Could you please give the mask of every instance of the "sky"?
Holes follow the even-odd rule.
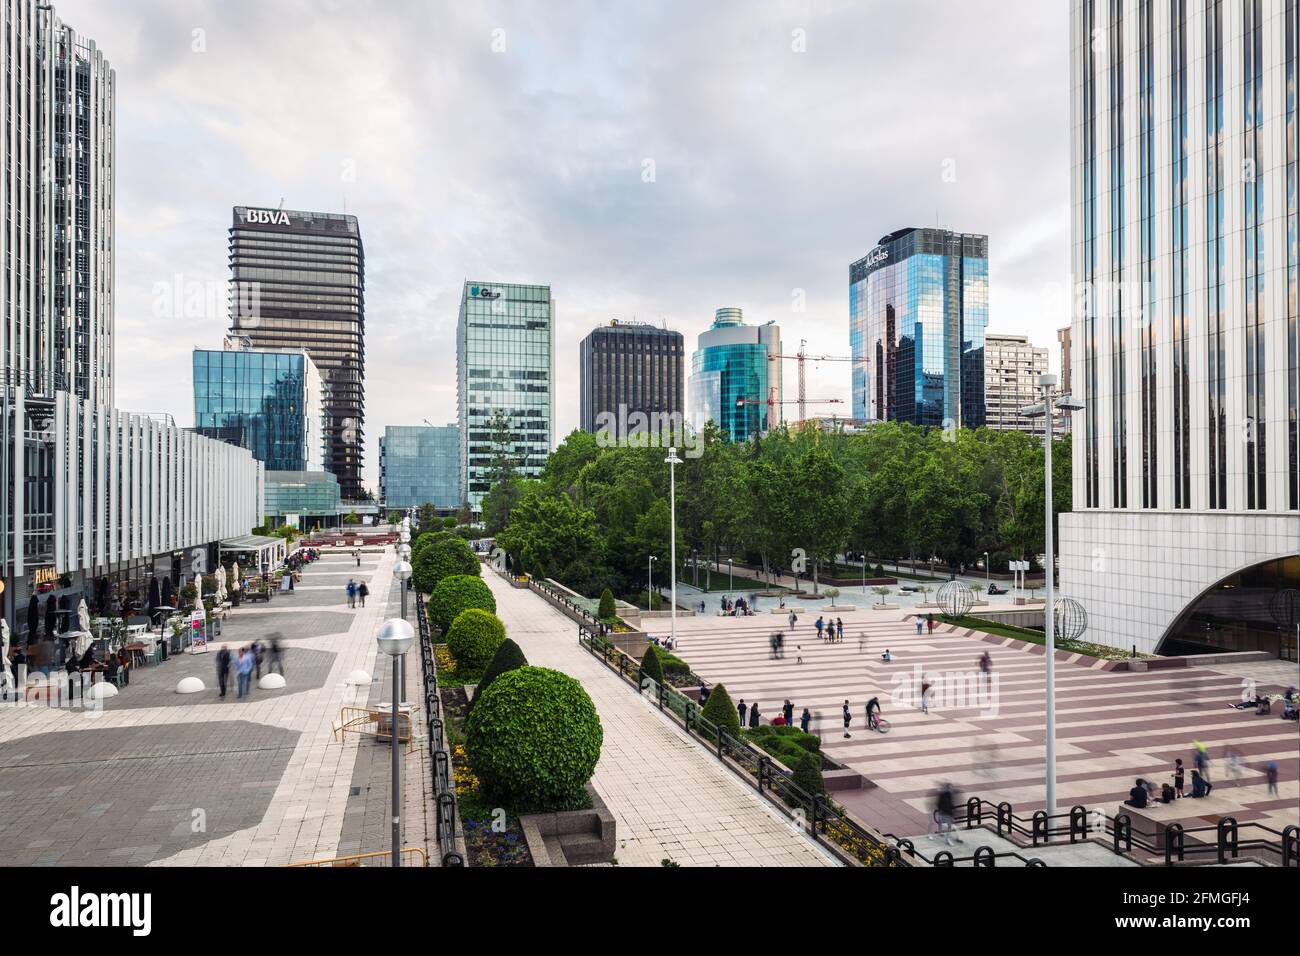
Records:
[[[385,425],[455,422],[455,323],[463,280],[550,284],[556,307],[556,441],[577,426],[579,341],[612,317],[665,324],[684,333],[688,353],[721,306],[740,306],[749,322],[777,321],[786,353],[849,355],[848,267],[888,233],[906,226],[936,226],[990,235],[990,331],[1026,333],[1058,363],[1055,329],[1068,323],[1068,4],[1038,0],[476,0],[55,0],[59,17],[102,47],[117,77],[116,404],[129,411],[170,412],[181,426],[194,424],[190,351],[220,346],[226,327],[227,237],[235,204],[358,215],[366,254],[366,480],[377,484],[379,438]],[[844,401],[812,411],[850,413],[849,363],[808,366],[808,398]]]

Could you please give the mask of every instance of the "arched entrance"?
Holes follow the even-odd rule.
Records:
[[[1264,651],[1290,661],[1297,661],[1297,637],[1294,630],[1279,624],[1271,607],[1273,598],[1281,589],[1300,589],[1300,554],[1258,563],[1223,578],[1193,601],[1168,630],[1157,648],[1157,653],[1164,655],[1196,654],[1230,651]]]

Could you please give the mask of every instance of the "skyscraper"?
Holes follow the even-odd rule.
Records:
[[[365,311],[364,251],[356,216],[235,206],[228,240],[231,269],[231,330],[248,338],[253,348],[304,348],[319,368],[326,386],[327,469],[337,475],[344,500],[362,499],[361,471],[364,439]]]
[[[1274,602],[1281,590],[1300,587],[1300,352],[1297,340],[1299,142],[1300,4],[1210,0],[1071,0],[1072,268],[1077,286],[1071,336],[1073,395],[1086,406],[1073,421],[1073,512],[1061,515],[1060,563],[1063,592],[1082,603],[1088,613],[1088,640],[1163,654],[1200,649],[1261,650],[1296,659],[1295,633]]]
[[[506,452],[520,475],[538,476],[551,452],[554,423],[553,393],[554,305],[549,285],[464,282],[457,331],[457,367],[460,476],[464,500],[477,512],[490,487],[495,455],[493,421],[498,411],[504,416],[510,435]]]
[[[850,338],[852,353],[853,418],[860,421],[902,421],[922,425],[979,427],[985,423],[984,336],[988,320],[988,269],[987,236],[927,228],[906,228],[884,236],[868,255],[849,266]]]
[[[403,510],[428,504],[439,510],[449,511],[457,508],[463,500],[459,470],[459,428],[455,423],[444,426],[387,426],[380,440],[380,500],[386,508]]]
[[[633,416],[646,416],[646,427],[653,428],[656,422],[670,424],[683,413],[683,377],[684,343],[682,333],[648,324],[613,320],[609,325],[596,328],[583,339],[580,348],[580,428],[590,432],[596,431],[602,421],[614,420],[621,423],[620,435],[631,434]]]
[[[714,325],[699,336],[697,349],[692,356],[692,370],[688,388],[691,425],[699,432],[712,420],[729,441],[741,442],[766,433],[781,423],[782,380],[781,361],[773,358],[781,353],[780,328],[772,321],[760,326],[745,325],[741,308],[728,307],[716,309]]]
[[[1026,335],[1002,334],[987,332],[985,336],[985,405],[986,427],[999,430],[1016,430],[1042,435],[1042,420],[1020,416],[1020,408],[1041,400],[1038,383],[1039,376],[1048,372],[1048,349],[1033,346]]]

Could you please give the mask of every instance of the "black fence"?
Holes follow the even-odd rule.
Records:
[[[913,866],[923,863],[935,866],[953,866],[963,863],[992,867],[1000,862],[1043,867],[1043,862],[1014,852],[996,852],[990,847],[979,847],[969,856],[958,857],[946,849],[931,857],[917,849],[912,841],[879,834],[860,823],[823,794],[811,794],[795,782],[790,771],[761,750],[704,717],[699,703],[672,687],[642,675],[639,662],[606,639],[597,622],[595,626],[579,624],[579,643],[619,676],[631,689],[652,698],[662,712],[671,716],[691,736],[710,749],[724,765],[756,786],[760,794],[785,810],[815,840],[866,866]]]
[[[1221,865],[1246,857],[1275,862],[1284,867],[1300,866],[1300,828],[1292,824],[1280,831],[1258,822],[1240,823],[1231,816],[1222,817],[1217,823],[1188,827],[1172,821],[1153,832],[1135,831],[1132,815],[1123,811],[1110,815],[1099,809],[1077,805],[1062,813],[1049,814],[1044,810],[1035,811],[1027,820],[1016,813],[1009,802],[996,803],[972,796],[966,803],[959,819],[967,829],[987,828],[1008,839],[1026,841],[1034,847],[1062,842],[1077,843],[1091,840],[1107,846],[1116,854],[1136,857],[1134,851],[1141,851],[1169,866],[1184,863],[1213,862]]]
[[[458,823],[455,788],[450,755],[446,745],[446,738],[437,678],[437,669],[432,646],[431,632],[424,603],[417,595],[415,600],[425,693],[425,710],[428,717],[428,735],[432,768],[433,791],[436,803],[436,837],[438,842],[441,865],[445,867],[465,866],[464,858],[458,849],[456,835]]]

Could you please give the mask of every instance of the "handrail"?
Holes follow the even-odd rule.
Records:
[[[1122,809],[1112,815],[1101,809],[1075,805],[1063,812],[1049,815],[1045,810],[1035,810],[1028,820],[1014,813],[1013,806],[1005,801],[997,804],[972,795],[960,809],[958,821],[968,829],[995,829],[1000,837],[1018,837],[1032,846],[1049,845],[1056,836],[1070,843],[1093,841],[1109,847],[1116,855],[1132,857],[1141,863],[1149,862],[1135,856],[1134,848],[1168,865],[1212,857],[1214,862],[1222,864],[1250,851],[1276,856],[1283,867],[1300,866],[1300,827],[1291,825],[1279,830],[1260,822],[1241,822],[1228,814],[1215,823],[1193,826],[1170,822],[1156,832],[1136,830],[1130,813]],[[991,809],[996,823],[991,824],[985,819]]]
[[[795,783],[792,774],[773,762],[771,756],[704,717],[700,705],[675,688],[642,675],[640,662],[605,638],[594,626],[578,625],[579,643],[640,694],[651,693],[661,711],[680,723],[688,734],[705,744],[725,766],[755,785],[763,797],[793,813],[817,843],[830,846],[863,864],[881,866],[914,866],[918,860],[938,867],[966,863],[991,867],[996,861],[1014,859],[1028,866],[1043,866],[1042,861],[1012,852],[995,853],[990,847],[981,847],[970,856],[957,858],[943,850],[931,859],[910,842],[872,831],[822,794],[811,794]]]
[[[417,592],[415,603],[424,683],[429,745],[432,764],[431,774],[436,805],[436,837],[438,841],[442,867],[460,867],[465,865],[465,861],[457,846],[458,817],[454,782],[442,715],[436,664],[433,653],[430,627],[424,603]]]

